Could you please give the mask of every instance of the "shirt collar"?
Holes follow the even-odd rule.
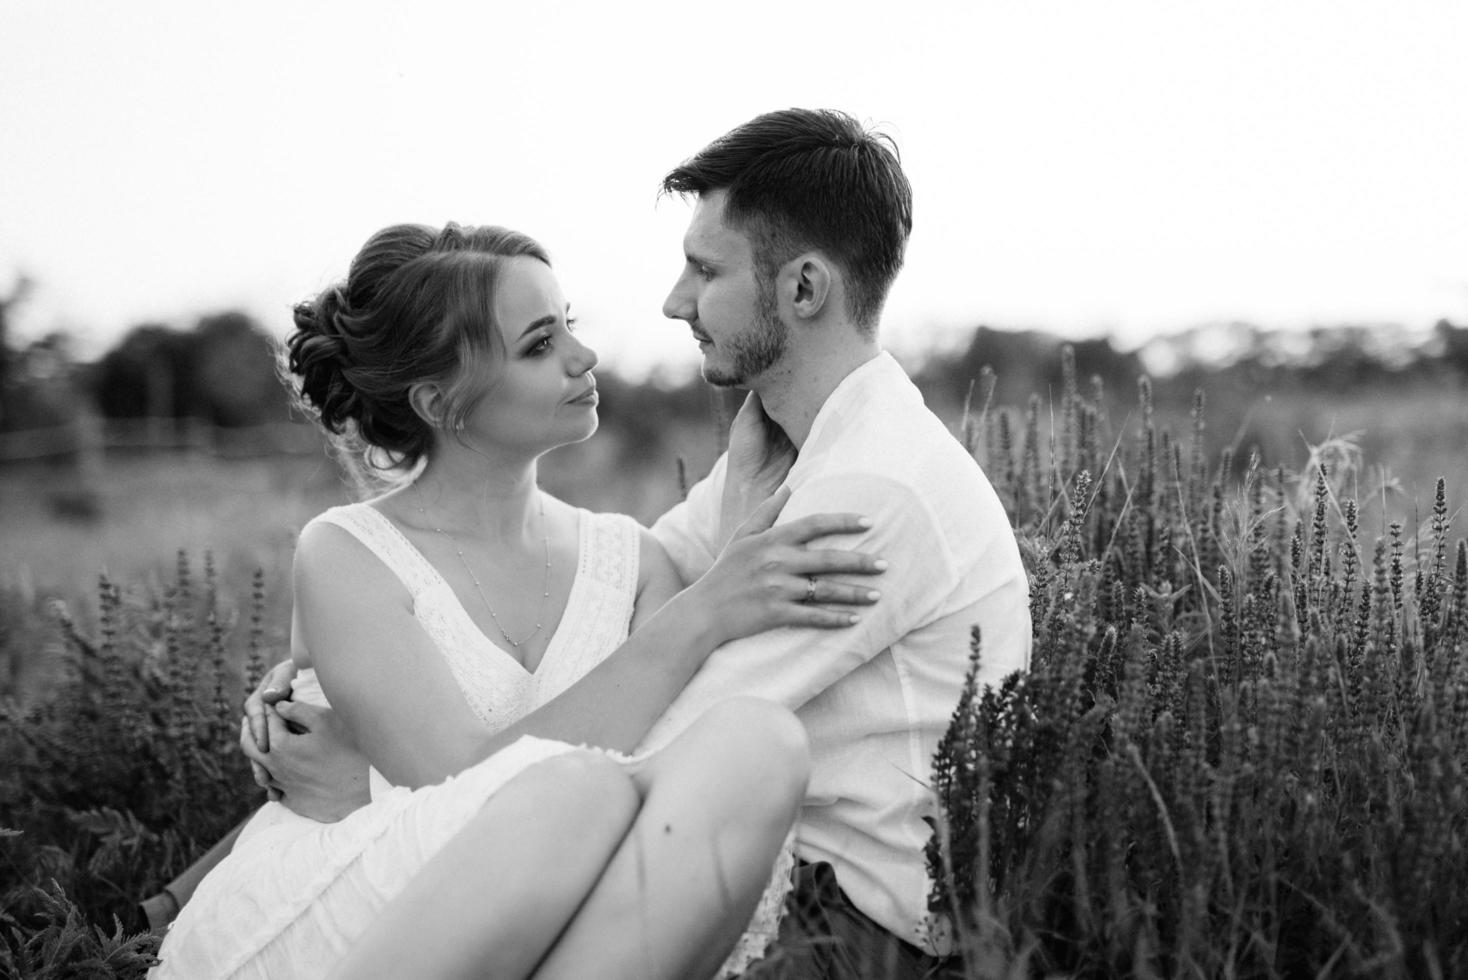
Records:
[[[873,398],[882,397],[890,399],[894,387],[911,388],[911,381],[896,360],[884,349],[874,357],[851,371],[831,392],[814,418],[800,456],[806,456],[806,450],[818,444],[825,428],[857,407],[866,404]]]

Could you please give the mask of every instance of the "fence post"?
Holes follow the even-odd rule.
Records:
[[[215,455],[215,441],[213,427],[204,419],[190,414],[184,420],[184,444],[187,454],[209,456]]]
[[[73,418],[76,469],[82,486],[90,488],[100,484],[104,469],[104,451],[105,445],[100,418],[84,399]]]

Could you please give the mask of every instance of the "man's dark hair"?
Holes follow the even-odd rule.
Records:
[[[841,264],[847,276],[849,314],[860,329],[873,332],[887,293],[901,266],[912,222],[911,192],[895,143],[887,135],[868,130],[849,115],[835,110],[788,109],[763,114],[723,135],[669,173],[662,182],[663,192],[699,195],[718,190],[727,191],[723,221],[751,237],[757,269],[769,278],[783,263],[808,248],[820,249]]]

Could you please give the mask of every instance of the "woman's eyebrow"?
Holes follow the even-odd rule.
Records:
[[[527,335],[532,332],[543,327],[554,325],[557,321],[557,317],[553,315],[547,315],[536,319],[529,324],[522,332],[518,339],[522,339]]]

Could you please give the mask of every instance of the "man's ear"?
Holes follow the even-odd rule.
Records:
[[[829,260],[817,252],[807,252],[787,262],[781,271],[781,293],[790,299],[793,315],[798,319],[813,319],[819,316],[826,306],[832,292],[834,271]]]
[[[418,382],[411,386],[408,393],[409,402],[415,413],[432,428],[443,428],[445,424],[444,414],[445,410],[445,400],[441,386],[436,382]]]

